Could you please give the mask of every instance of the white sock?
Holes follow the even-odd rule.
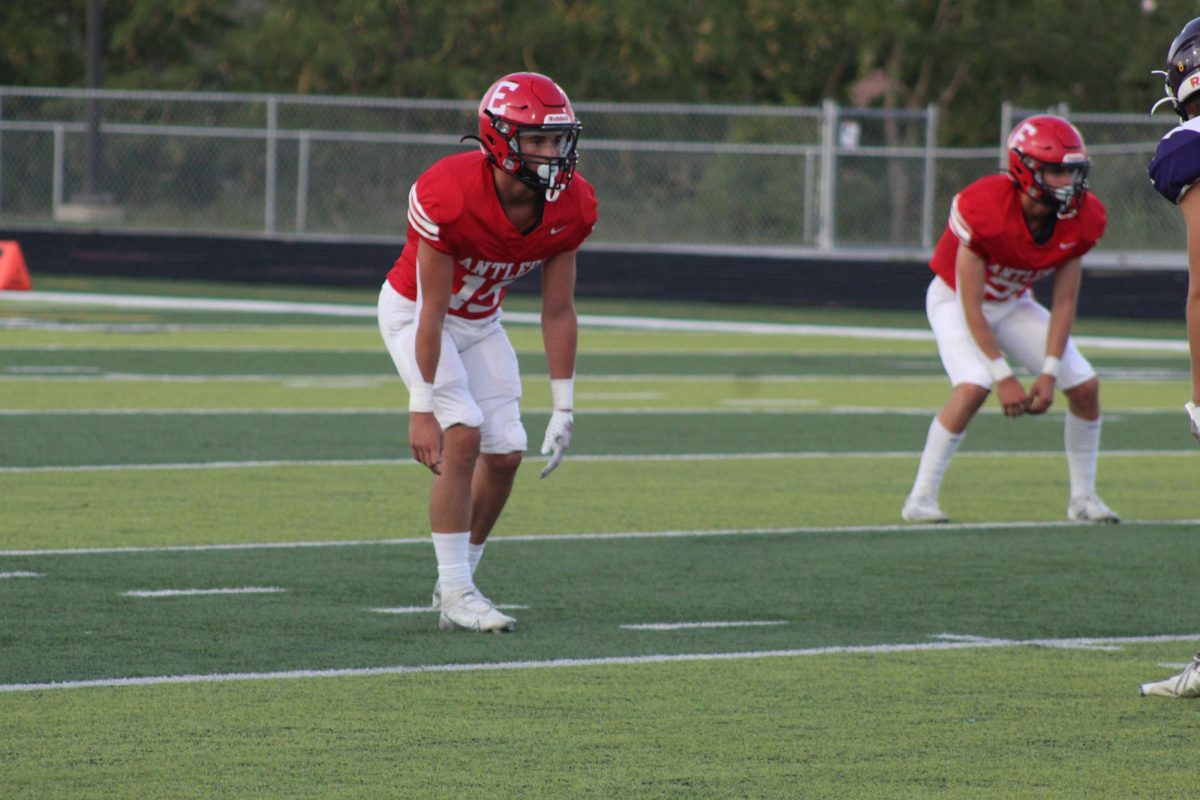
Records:
[[[486,542],[479,544],[468,544],[468,555],[472,578],[477,568],[479,563],[482,558]]]
[[[432,532],[432,539],[437,559],[439,579],[443,593],[456,592],[469,588],[473,585],[468,550],[470,532],[452,533]]]
[[[1071,497],[1089,494],[1094,494],[1101,426],[1101,419],[1090,421],[1075,416],[1068,411],[1065,418],[1064,433],[1064,443],[1068,467]]]
[[[937,499],[946,470],[964,437],[964,433],[953,434],[943,426],[935,414],[930,426],[911,494],[917,496],[927,496]]]

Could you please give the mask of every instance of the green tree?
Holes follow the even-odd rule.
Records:
[[[1064,101],[1077,110],[1142,111],[1158,92],[1148,71],[1161,66],[1167,44],[1185,21],[1200,14],[1198,0],[654,0],[457,0],[453,3],[401,0],[105,0],[106,87],[454,98],[476,98],[498,74],[528,68],[555,76],[578,100],[606,101],[815,105],[828,98],[846,105],[917,109],[936,102],[942,110],[942,144],[961,145],[995,141],[1001,101],[1040,108]],[[0,7],[6,49],[0,55],[0,84],[82,86],[86,0],[5,0]]]

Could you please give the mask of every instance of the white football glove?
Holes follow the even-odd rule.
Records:
[[[539,478],[544,478],[557,468],[563,459],[570,444],[573,428],[573,412],[555,409],[549,421],[541,451],[542,455],[551,455],[549,461],[539,474]]]
[[[1185,404],[1185,408],[1188,413],[1190,422],[1190,429],[1193,436],[1200,443],[1200,407],[1196,406],[1193,402],[1190,401]]]

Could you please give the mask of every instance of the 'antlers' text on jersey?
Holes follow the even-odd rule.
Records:
[[[1022,213],[1019,191],[1010,176],[1001,174],[976,180],[954,197],[948,225],[935,250],[930,266],[950,287],[956,287],[956,255],[961,241],[986,262],[985,301],[1000,301],[1023,294],[1034,281],[1067,262],[1088,252],[1103,235],[1106,224],[1105,207],[1090,191],[1076,215],[1057,220],[1053,234],[1043,244],[1035,242]]]
[[[540,266],[555,255],[577,249],[590,234],[597,220],[597,204],[592,186],[578,173],[554,202],[546,202],[540,223],[526,234],[516,229],[505,213],[496,194],[491,166],[482,152],[474,151],[442,158],[418,178],[409,193],[407,242],[387,279],[400,294],[414,301],[417,297],[417,256],[419,240],[424,239],[428,245],[453,257],[457,263],[448,314],[471,319],[483,319],[495,313],[512,281]]]

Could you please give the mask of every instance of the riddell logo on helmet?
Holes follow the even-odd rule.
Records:
[[[1200,88],[1200,76],[1194,75],[1188,79],[1188,83],[1193,90]]]

